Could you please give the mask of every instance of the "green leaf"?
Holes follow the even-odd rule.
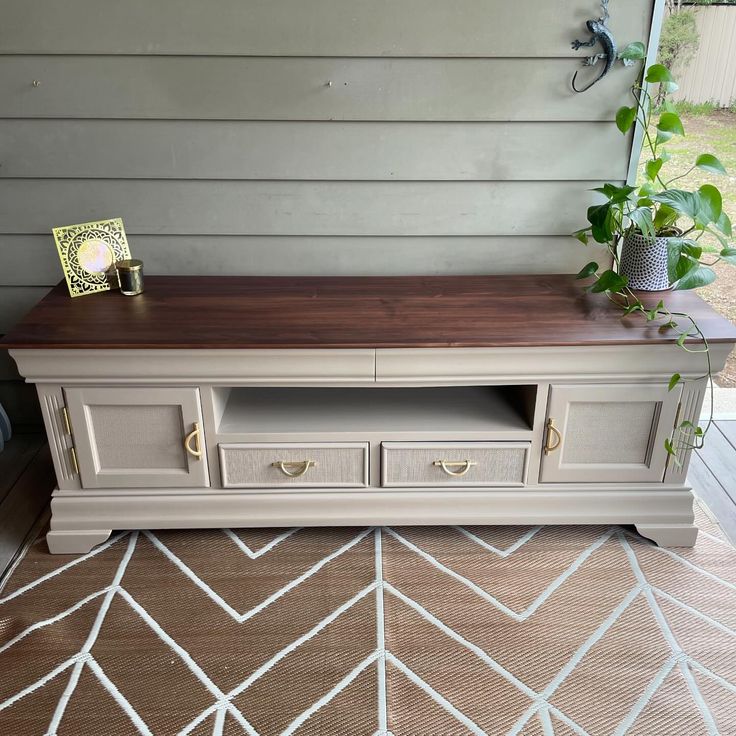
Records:
[[[706,225],[719,220],[722,212],[722,196],[719,190],[713,185],[707,184],[700,187],[698,191],[698,195],[700,200],[700,205],[696,221],[702,224]]]
[[[609,202],[599,205],[594,205],[588,208],[587,213],[587,218],[591,225],[601,225],[605,224],[610,208],[610,204]]]
[[[645,182],[640,188],[638,193],[639,197],[648,198],[652,194],[656,193],[657,189],[652,182]]]
[[[702,249],[693,241],[680,238],[670,238],[667,243],[667,250],[668,262],[667,264],[670,283],[676,282],[683,278],[689,272],[699,267],[698,259],[702,253]]]
[[[640,207],[629,212],[628,216],[634,224],[644,236],[653,239],[656,235],[653,222],[652,212],[650,208],[646,207]]]
[[[633,125],[636,121],[637,115],[637,108],[624,106],[616,112],[616,124],[618,128],[622,133],[626,133]]]
[[[645,45],[641,42],[637,41],[629,44],[620,51],[618,55],[618,59],[632,61],[645,59],[646,53]]]
[[[655,228],[658,232],[667,227],[674,225],[677,221],[679,215],[677,211],[667,205],[661,204],[656,213],[654,219]]]
[[[590,262],[579,271],[576,275],[576,279],[584,279],[589,277],[595,274],[600,266],[595,262]]]
[[[576,238],[580,242],[584,245],[588,245],[588,238],[587,229],[582,229],[572,233],[572,237]]]
[[[711,154],[702,154],[696,158],[695,166],[711,173],[726,174],[726,169],[717,157]]]
[[[662,105],[662,107],[663,111],[670,112],[676,112],[677,110],[675,105],[669,99],[665,99],[665,100]]]
[[[625,277],[618,274],[614,271],[609,269],[609,270],[603,272],[594,284],[590,288],[591,291],[595,293],[599,293],[607,291],[618,292],[626,286],[628,279]]]
[[[636,311],[645,311],[640,303],[634,303],[636,304],[631,304],[624,309],[623,316],[627,316],[632,313]]]
[[[677,341],[677,345],[681,347],[683,346],[688,336],[687,333],[681,333],[678,337]]]
[[[595,191],[604,194],[611,204],[618,204],[629,200],[636,187],[632,186],[626,185],[620,187],[610,183],[606,183],[601,187],[594,188],[590,191]]]
[[[730,237],[732,236],[732,226],[731,221],[727,214],[723,211],[718,219],[715,223],[715,225],[725,236]]]
[[[652,64],[647,70],[645,81],[651,83],[672,82],[673,79],[668,69],[663,64]]]
[[[678,373],[674,373],[669,381],[668,387],[668,391],[673,390],[681,380],[681,375]]]
[[[697,288],[710,284],[716,279],[716,275],[713,270],[705,266],[700,266],[699,268],[691,270],[681,279],[677,283],[674,288],[678,290],[683,290]]]
[[[659,311],[664,309],[664,303],[661,299],[657,305],[653,308],[647,311],[645,310],[647,321],[652,321],[656,320],[659,316]]]
[[[675,134],[669,131],[662,130],[658,128],[656,135],[656,144],[659,145],[668,142]]]
[[[676,212],[683,215],[696,219],[700,211],[701,205],[700,197],[696,193],[675,189],[670,189],[650,196],[652,200],[661,204],[666,205]]]
[[[591,233],[595,241],[599,243],[607,243],[611,241],[613,237],[613,225],[611,215],[611,203],[605,203],[589,207],[587,211],[587,218],[591,225]]]
[[[661,64],[655,64],[650,66],[645,77],[645,81],[649,83],[658,83],[662,84],[663,88],[666,92],[675,92],[678,88],[667,68]]]
[[[718,252],[721,259],[733,265],[736,265],[736,248],[731,247],[727,247]]]
[[[676,452],[674,448],[670,439],[666,438],[664,441],[664,445],[667,453],[669,455],[675,456]]]
[[[655,181],[661,169],[664,162],[661,158],[657,158],[647,162],[645,166],[645,171],[647,178],[652,181]]]
[[[658,131],[665,131],[669,133],[684,136],[685,132],[680,118],[675,112],[663,112],[657,126]]]

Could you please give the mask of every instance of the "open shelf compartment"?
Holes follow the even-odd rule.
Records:
[[[413,433],[419,435],[435,433],[450,437],[455,433],[478,433],[490,438],[527,439],[532,431],[537,385],[513,385],[509,386],[484,386],[369,388],[218,388],[221,411],[218,426],[218,435],[267,434],[298,434]]]

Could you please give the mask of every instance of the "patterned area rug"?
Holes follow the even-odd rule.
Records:
[[[597,527],[474,527],[204,531],[119,534],[84,558],[50,556],[42,539],[33,545],[0,594],[0,733],[4,736],[114,736],[127,734],[385,736],[464,736],[468,734],[698,736],[702,734],[736,734],[736,553],[716,526],[700,511],[701,536],[694,550],[662,550],[626,529]]]

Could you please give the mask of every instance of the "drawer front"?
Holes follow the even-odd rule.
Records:
[[[413,443],[387,442],[382,444],[382,460],[381,481],[383,486],[394,487],[500,486],[520,486],[525,485],[530,442]]]
[[[223,487],[230,488],[330,487],[366,487],[368,483],[368,443],[235,443],[219,445],[219,452]]]

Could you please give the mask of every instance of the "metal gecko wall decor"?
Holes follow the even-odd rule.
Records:
[[[578,74],[576,70],[571,82],[572,89],[578,93],[586,91],[603,78],[611,69],[617,57],[617,48],[615,40],[610,30],[606,24],[610,16],[608,10],[608,0],[601,0],[602,16],[596,20],[588,20],[585,25],[591,33],[591,37],[586,43],[576,39],[572,44],[572,49],[577,51],[582,47],[593,47],[598,43],[603,48],[603,52],[589,56],[582,62],[586,66],[595,66],[599,61],[604,60],[604,68],[597,78],[581,89],[574,85]]]

